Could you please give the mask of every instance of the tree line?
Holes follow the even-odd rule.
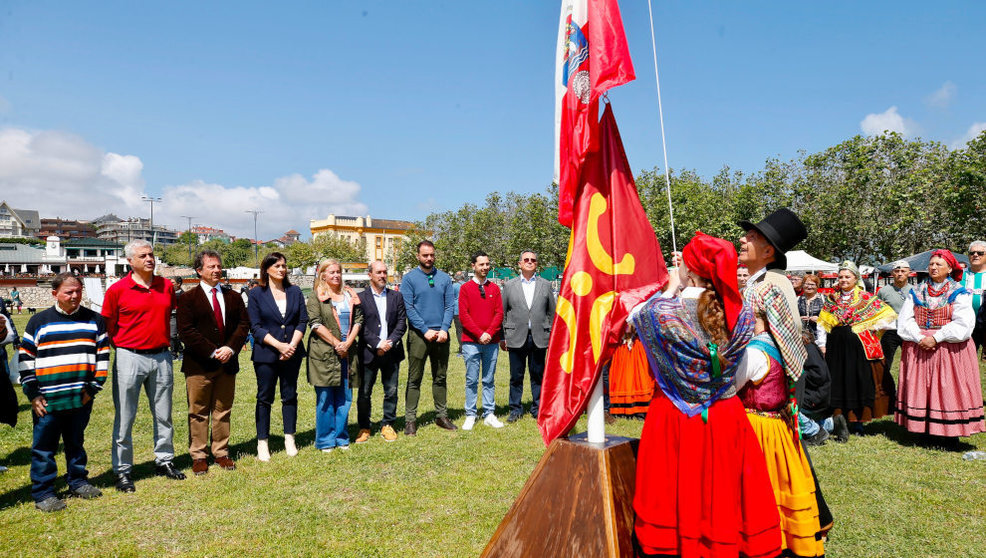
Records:
[[[697,230],[737,242],[743,230],[736,224],[741,218],[755,222],[778,207],[788,206],[801,217],[810,234],[798,247],[821,259],[831,261],[851,259],[861,263],[878,264],[940,246],[963,253],[971,240],[986,238],[986,131],[963,148],[953,150],[938,142],[904,138],[895,132],[873,137],[857,136],[816,154],[801,153],[791,160],[767,159],[763,168],[748,175],[725,166],[709,180],[690,170],[669,173],[678,248],[688,242]],[[416,266],[414,247],[420,238],[430,237],[436,244],[438,267],[447,270],[467,270],[471,253],[479,249],[488,253],[495,267],[515,267],[521,250],[532,249],[538,253],[541,267],[564,266],[570,232],[556,222],[557,189],[554,184],[541,193],[526,194],[491,192],[482,205],[464,204],[459,209],[432,213],[417,224],[418,229],[396,257],[400,270]],[[672,238],[664,172],[656,167],[635,176],[640,199],[666,255],[671,252]]]

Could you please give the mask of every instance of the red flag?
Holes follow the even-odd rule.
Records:
[[[590,152],[583,165],[566,265],[547,354],[538,420],[545,443],[568,433],[584,410],[601,368],[620,339],[629,310],[667,284],[668,274],[659,243],[642,207],[611,107],[607,106],[600,124],[599,150]]]
[[[563,0],[560,20],[556,75],[556,109],[555,122],[556,144],[555,179],[559,187],[559,223],[571,228],[575,192],[579,182],[579,170],[598,133],[598,97],[608,89],[632,81],[635,76],[616,0]]]

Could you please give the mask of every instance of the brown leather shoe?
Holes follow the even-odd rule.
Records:
[[[215,459],[215,463],[223,469],[232,471],[236,469],[235,463],[232,459],[227,456],[223,456]]]
[[[416,436],[416,425],[415,421],[408,421],[405,426],[404,433],[405,436]]]
[[[447,417],[439,417],[435,420],[435,424],[441,428],[448,430],[453,431],[459,428],[451,422]]]
[[[357,438],[355,439],[355,443],[366,443],[370,438],[372,432],[368,429],[360,429]]]
[[[203,475],[207,473],[209,468],[207,460],[203,458],[204,459],[194,459],[192,465],[192,472],[196,475]]]

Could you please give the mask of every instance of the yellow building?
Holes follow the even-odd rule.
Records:
[[[364,217],[340,216],[329,214],[327,218],[310,220],[310,229],[313,239],[320,235],[331,234],[348,240],[354,244],[358,244],[361,239],[365,241],[367,261],[381,260],[387,263],[391,268],[395,267],[395,259],[405,238],[406,232],[415,227],[414,223],[407,221],[384,219],[375,219],[368,215]]]

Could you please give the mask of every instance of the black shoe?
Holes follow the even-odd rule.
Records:
[[[516,412],[511,412],[508,417],[506,422],[508,423],[512,423],[516,422],[521,418],[521,414]]]
[[[405,426],[404,433],[405,436],[416,436],[416,425],[415,421],[408,421]]]
[[[834,428],[833,431],[833,436],[836,442],[844,443],[848,442],[850,434],[847,421],[843,415],[833,417]]]
[[[451,431],[457,430],[459,428],[451,422],[447,417],[439,417],[435,420],[435,424],[441,428]]]
[[[69,494],[74,497],[85,499],[94,499],[102,496],[102,493],[99,489],[88,483],[86,483],[74,489],[69,488]]]
[[[66,505],[63,500],[62,500],[56,496],[49,496],[49,497],[41,501],[35,503],[35,507],[40,510],[47,513],[58,511],[65,509]]]
[[[808,446],[819,446],[824,445],[825,441],[829,438],[829,433],[823,428],[819,428],[818,432],[817,432],[812,436],[803,438],[803,443]]]
[[[159,476],[163,476],[175,480],[183,480],[187,477],[170,462],[159,465],[156,466],[156,474]]]
[[[126,493],[131,493],[135,492],[135,486],[129,474],[127,473],[119,473],[115,486],[118,491]]]

